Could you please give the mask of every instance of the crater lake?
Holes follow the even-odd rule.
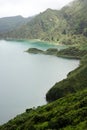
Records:
[[[44,42],[32,41],[9,41],[1,40],[0,43],[0,124],[2,124],[6,122],[17,115],[23,112],[28,108],[35,107],[46,104],[45,96],[48,90],[57,82],[65,78],[66,78],[68,73],[73,70],[79,66],[79,60],[69,59],[61,58],[53,56],[48,55],[36,54],[37,55],[27,53],[25,52],[28,48],[35,47],[45,50],[46,49],[56,47],[59,49],[60,49],[64,46],[58,46],[50,44]]]

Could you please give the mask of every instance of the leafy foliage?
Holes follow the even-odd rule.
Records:
[[[29,109],[29,112],[28,110],[24,113],[18,116],[11,120],[7,123],[0,127],[0,130],[46,130],[50,129],[61,130],[77,130],[79,128],[82,130],[87,128],[87,88],[82,91],[78,91],[77,93],[69,95],[63,98],[57,100],[53,102],[41,107],[37,107],[36,109]],[[83,117],[85,118],[82,118]]]
[[[65,96],[69,94],[74,93],[87,87],[87,64],[86,66],[87,62],[87,57],[86,55],[84,59],[82,59],[80,67],[78,68],[74,71],[69,73],[67,77],[67,79],[65,79],[57,83],[50,89],[46,95],[46,98],[48,102],[53,101],[57,99]],[[82,63],[86,62],[85,63],[85,64]]]

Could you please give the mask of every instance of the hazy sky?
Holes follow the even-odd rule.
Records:
[[[17,15],[21,15],[25,17],[31,16],[39,13],[47,9],[47,8],[58,9],[59,9],[70,2],[74,0],[0,0],[0,17],[13,16]]]

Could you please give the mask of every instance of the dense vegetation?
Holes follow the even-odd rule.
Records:
[[[67,49],[63,49],[59,50],[56,48],[50,48],[46,50],[42,50],[35,48],[30,48],[25,52],[36,54],[40,53],[38,54],[52,55],[60,57],[59,56],[61,57],[70,58],[76,59],[80,59],[87,54],[87,50],[83,49],[85,50],[80,50],[79,48],[73,47],[67,47]]]
[[[57,56],[61,56],[67,58],[71,58],[80,59],[87,54],[87,50],[80,50],[79,48],[73,47],[69,47],[69,48],[58,51]]]
[[[0,130],[86,130],[87,128],[87,0],[77,0],[73,2],[73,3],[59,11],[57,10],[53,10],[49,9],[35,17],[29,22],[20,28],[5,34],[1,35],[1,37],[5,38],[10,37],[8,38],[25,39],[38,39],[50,41],[55,41],[59,43],[66,44],[70,45],[68,49],[58,51],[57,49],[52,49],[54,48],[49,49],[44,52],[41,50],[34,48],[28,50],[29,52],[34,53],[39,53],[50,54],[58,56],[73,58],[80,58],[81,60],[80,65],[77,69],[73,71],[68,74],[67,78],[57,83],[47,92],[46,96],[46,100],[48,101],[47,105],[41,106],[36,107],[38,108],[32,108],[26,109],[26,112],[22,114],[17,116],[4,125],[0,126]]]
[[[84,42],[86,38],[87,36],[87,14],[86,16],[87,8],[87,0],[76,0],[69,5],[60,10],[56,10],[48,9],[44,12],[43,12],[36,16],[32,18],[29,22],[27,20],[27,23],[22,25],[21,27],[19,26],[13,31],[0,35],[1,39],[3,36],[3,38],[26,39],[40,39],[46,41],[55,41],[53,42],[68,44],[79,43],[80,40],[83,41]],[[85,39],[83,40],[80,39]],[[7,25],[6,27],[8,27]],[[72,39],[74,40],[71,40]]]
[[[86,62],[87,64],[87,58],[86,53],[87,55],[87,50],[81,50],[77,48],[73,47],[69,47],[69,48],[58,51],[57,49],[53,48],[48,49],[45,51],[39,50],[35,48],[31,48],[27,51],[30,53],[34,53],[35,54],[39,53],[43,54],[52,55],[65,57],[72,58],[78,58],[78,59],[82,58],[82,60],[81,61],[81,65],[74,71],[69,73],[66,80],[65,78],[64,80],[57,83],[50,89],[46,95],[46,99],[48,102],[53,101],[57,99],[67,95],[68,94],[74,93],[85,88],[87,84],[87,67]],[[82,63],[85,61],[85,64]],[[81,57],[85,57],[83,58]]]
[[[87,56],[84,56],[86,57],[82,59],[80,67],[75,70],[76,71],[71,72],[68,74],[67,79],[63,79],[65,80],[58,82],[60,83],[57,83],[50,89],[46,95],[46,98],[48,102],[53,101],[59,98],[66,96],[67,94],[76,93],[77,91],[85,89],[87,86]],[[86,63],[83,63],[84,62]]]

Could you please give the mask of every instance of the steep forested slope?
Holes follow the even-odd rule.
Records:
[[[19,39],[39,39],[49,41],[64,42],[64,39],[66,39],[66,37],[71,37],[69,36],[74,35],[83,36],[81,35],[87,36],[87,7],[87,1],[85,0],[76,0],[69,5],[60,10],[57,10],[47,9],[45,12],[41,13],[33,18],[32,20],[26,23],[26,24],[15,30],[6,34],[2,34],[4,35],[0,36],[5,38],[7,37]],[[70,41],[70,38],[69,40],[66,41]]]
[[[67,6],[62,9],[61,12],[62,13],[64,18],[67,20],[68,26],[65,31],[67,32],[65,33],[78,34],[82,34],[86,36],[87,36],[87,7],[86,9],[87,5],[87,0],[75,0],[74,2],[69,5],[71,6]]]

